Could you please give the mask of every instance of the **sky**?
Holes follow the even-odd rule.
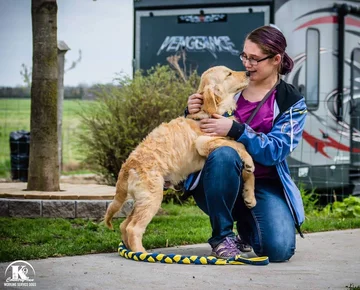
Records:
[[[57,16],[58,34],[58,41],[63,40],[71,49],[65,55],[66,60],[65,69],[69,68],[73,61],[78,59],[80,49],[82,52],[82,59],[76,68],[65,73],[64,80],[65,86],[75,86],[81,84],[110,83],[120,73],[132,76],[133,40],[133,5],[131,0],[58,0],[58,12]],[[22,64],[32,68],[32,34],[31,11],[31,0],[0,0],[0,86],[11,86],[24,85],[20,72]]]

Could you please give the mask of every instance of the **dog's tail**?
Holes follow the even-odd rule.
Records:
[[[116,189],[116,193],[113,200],[108,207],[104,218],[105,225],[110,229],[113,230],[113,226],[111,221],[114,215],[120,210],[124,203],[127,197],[127,192],[128,182],[126,177],[125,176],[124,172],[120,172],[118,182],[117,180]]]

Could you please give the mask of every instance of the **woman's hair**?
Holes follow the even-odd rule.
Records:
[[[276,54],[280,54],[282,58],[281,63],[279,67],[279,73],[283,75],[290,73],[294,65],[293,61],[285,51],[287,44],[286,40],[282,32],[278,29],[272,26],[263,26],[254,30],[247,35],[246,39],[258,45],[262,50],[266,54],[275,56]]]

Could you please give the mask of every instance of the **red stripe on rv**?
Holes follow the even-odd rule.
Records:
[[[294,30],[298,30],[309,26],[321,24],[332,23],[337,23],[337,16],[326,16],[318,18],[309,21],[301,25]]]
[[[309,144],[312,147],[318,152],[325,156],[325,157],[330,158],[330,157],[324,150],[325,147],[330,147],[338,149],[343,151],[350,152],[350,147],[347,146],[338,142],[334,139],[330,137],[324,140],[318,139],[305,131],[303,131],[303,137]],[[360,153],[360,149],[355,148],[357,149],[353,149],[354,154],[355,153]],[[323,133],[322,129],[321,131],[320,129],[321,133]]]
[[[350,25],[360,27],[360,20],[358,20],[354,18],[349,17],[345,19],[345,23],[346,25]]]
[[[318,18],[309,21],[297,27],[295,30],[298,30],[309,26],[321,24],[337,23],[338,21],[338,17],[336,16],[326,16]],[[348,25],[360,27],[360,21],[354,18],[348,17],[345,20],[345,24]]]
[[[319,152],[323,155],[328,158],[330,158],[331,157],[324,152],[324,148],[327,146],[326,142],[323,141],[311,135],[304,130],[302,135],[305,140],[309,143],[309,145],[315,149],[315,153]]]

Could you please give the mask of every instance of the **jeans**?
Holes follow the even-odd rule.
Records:
[[[280,180],[276,179],[259,179],[255,181],[255,193],[257,204],[254,208],[248,209],[245,205],[242,196],[242,186],[243,181],[241,177],[242,162],[235,150],[229,147],[220,147],[213,151],[209,156],[202,171],[199,183],[195,189],[191,191],[198,206],[203,211],[209,216],[212,229],[212,236],[209,240],[210,245],[214,247],[222,241],[226,236],[234,236],[233,228],[235,221],[238,233],[244,241],[251,245],[258,256],[268,256],[270,261],[275,262],[279,262],[289,260],[295,252],[296,238],[295,226],[291,211],[286,201]]]

